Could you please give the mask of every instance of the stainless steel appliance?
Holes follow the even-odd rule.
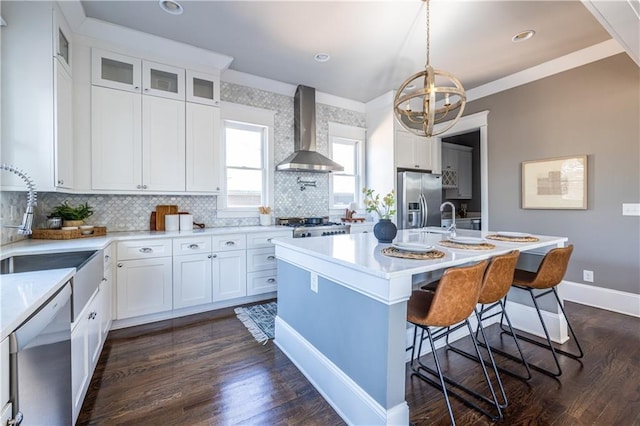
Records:
[[[30,425],[72,425],[71,363],[71,285],[67,283],[15,331],[9,336],[10,350],[10,392],[13,405],[13,424]]]
[[[323,218],[277,218],[276,224],[291,227],[293,231],[293,238],[302,238],[346,234],[350,234],[350,225],[336,222],[330,222]]]
[[[397,205],[398,229],[418,228],[429,226],[441,227],[441,215],[440,208],[442,196],[442,180],[440,175],[422,172],[410,171],[401,171],[397,173]]]

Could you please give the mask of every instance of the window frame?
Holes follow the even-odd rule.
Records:
[[[328,135],[329,155],[333,160],[333,150],[334,138],[338,138],[353,141],[355,145],[356,163],[354,172],[356,177],[355,200],[359,209],[362,209],[362,196],[361,189],[364,185],[365,173],[365,155],[366,129],[360,127],[331,122],[328,122]],[[341,175],[341,172],[332,172],[329,179],[329,210],[331,215],[342,215],[348,206],[336,205],[334,200],[333,183],[333,175]]]
[[[226,134],[227,122],[250,127],[264,127],[262,162],[262,174],[263,178],[262,193],[263,204],[273,208],[274,202],[274,121],[275,111],[245,105],[222,102],[221,111],[220,131],[221,135],[220,154],[221,192],[217,199],[217,218],[259,217],[258,207],[228,207],[227,202],[227,176],[226,153]]]

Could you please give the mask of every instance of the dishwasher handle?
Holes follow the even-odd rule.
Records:
[[[70,299],[71,295],[71,287],[68,282],[61,290],[47,302],[31,317],[26,321],[15,331],[9,337],[10,354],[14,354],[20,351],[44,330],[56,316],[59,311],[64,307],[69,307],[67,303]]]

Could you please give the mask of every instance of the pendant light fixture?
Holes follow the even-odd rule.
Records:
[[[426,62],[425,69],[411,76],[403,82],[397,91],[394,100],[394,113],[399,123],[407,130],[417,135],[429,137],[443,133],[453,127],[463,113],[466,102],[465,90],[459,80],[451,74],[431,67],[429,59],[430,43],[430,7],[429,0],[421,0],[426,2]],[[435,134],[433,125],[451,120],[450,124],[441,129]]]

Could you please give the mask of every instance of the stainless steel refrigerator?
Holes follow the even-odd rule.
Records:
[[[441,175],[419,172],[409,171],[397,172],[397,207],[398,229],[419,228],[429,226],[441,227],[441,216],[440,207],[442,199],[442,182]]]

